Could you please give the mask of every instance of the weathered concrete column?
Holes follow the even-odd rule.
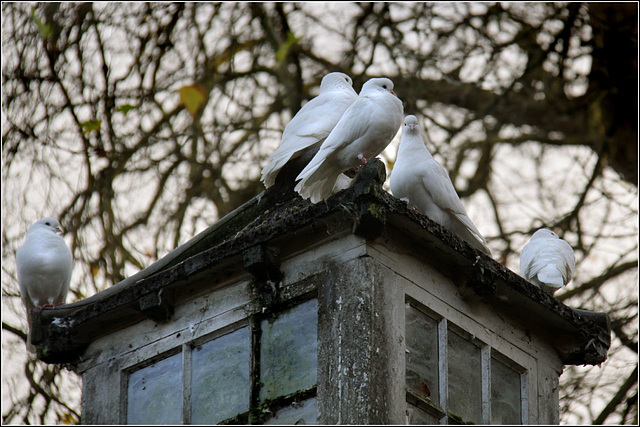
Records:
[[[403,341],[404,309],[403,298],[386,268],[368,256],[364,256],[345,263],[331,266],[328,281],[318,285],[318,397],[319,423],[328,424],[403,424],[405,420],[404,366]]]

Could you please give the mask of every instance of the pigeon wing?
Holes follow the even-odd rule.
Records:
[[[544,277],[548,276],[548,280],[552,280],[552,276],[548,275],[554,270],[549,270],[549,266],[554,266],[557,271],[555,274],[560,273],[565,284],[566,284],[564,269],[564,255],[559,252],[554,244],[555,240],[545,239],[533,239],[523,249],[521,253],[521,272],[526,279],[531,280],[538,280],[537,276],[544,271]]]
[[[354,91],[337,90],[322,94],[306,103],[298,112],[285,128],[280,145],[270,156],[267,164],[262,171],[262,180],[267,187],[273,185],[277,174],[280,170],[291,158],[295,157],[314,145],[324,141],[339,120],[343,112],[358,98]]]
[[[561,271],[564,281],[565,285],[571,281],[573,277],[575,270],[575,257],[573,249],[569,243],[562,239],[558,239],[557,242],[558,251],[563,261]]]
[[[466,228],[471,235],[475,239],[485,252],[490,253],[489,249],[484,238],[480,232],[470,219],[461,201],[458,196],[447,172],[436,160],[430,159],[425,165],[425,171],[422,175],[422,182],[424,190],[428,192],[434,203],[442,210],[446,212],[451,216],[453,220],[458,222]]]
[[[344,114],[333,129],[322,145],[319,151],[309,163],[301,172],[296,179],[304,181],[310,179],[315,180],[312,176],[315,174],[327,158],[339,155],[341,151],[349,144],[353,143],[364,136],[368,129],[367,124],[371,118],[372,111],[369,104],[370,100],[365,97],[359,99],[346,110]]]

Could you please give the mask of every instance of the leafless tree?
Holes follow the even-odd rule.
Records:
[[[2,171],[3,419],[4,423],[79,422],[79,381],[75,374],[27,358],[24,346],[26,322],[18,295],[14,255],[30,222],[48,214],[59,217],[76,260],[70,300],[82,299],[116,283],[153,262],[264,189],[258,175],[291,116],[316,93],[324,73],[341,70],[353,77],[356,91],[370,77],[382,75],[392,78],[407,113],[417,115],[426,129],[428,147],[447,168],[472,218],[487,238],[497,260],[517,272],[519,253],[531,234],[543,225],[554,229],[575,247],[578,267],[574,282],[556,296],[571,306],[610,313],[614,339],[608,360],[600,367],[569,367],[562,376],[561,417],[567,423],[637,423],[638,284],[637,171],[637,3],[514,3],[415,3],[266,4],[256,3],[80,3],[2,3],[2,56]],[[397,139],[383,154],[389,169],[393,168]]]

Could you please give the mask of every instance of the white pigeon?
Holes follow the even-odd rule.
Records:
[[[522,276],[539,287],[552,294],[570,282],[573,276],[575,268],[575,256],[572,247],[564,240],[551,230],[544,228],[535,232],[528,243],[521,251],[520,262],[520,270]]]
[[[36,221],[27,231],[24,244],[16,252],[17,274],[21,296],[27,312],[27,318],[30,324],[31,310],[35,307],[41,307],[47,305],[55,306],[65,302],[69,288],[73,264],[72,255],[63,238],[59,235],[62,231],[58,222],[55,218],[48,217]],[[30,335],[26,346],[32,349]]]
[[[382,152],[396,135],[402,123],[403,113],[402,103],[393,91],[393,82],[387,78],[372,78],[365,83],[357,99],[344,113],[315,156],[296,178],[297,183],[295,190],[304,198],[316,203],[330,196],[336,180],[341,173],[357,166],[362,165]]]
[[[463,204],[460,200],[447,172],[432,156],[426,147],[422,138],[417,118],[409,114],[405,119],[400,143],[396,161],[392,170],[390,178],[390,187],[393,195],[413,206],[419,211],[460,237],[476,248],[490,255],[491,253],[484,238],[468,216]]]
[[[288,161],[299,156],[307,150],[320,146],[338,122],[345,111],[357,99],[358,95],[353,88],[353,81],[348,75],[338,72],[333,72],[324,76],[321,82],[319,95],[308,102],[301,108],[284,129],[280,146],[270,156],[267,164],[262,171],[261,180],[267,188],[271,187],[275,182],[277,175]]]

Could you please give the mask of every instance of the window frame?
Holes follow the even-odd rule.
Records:
[[[119,377],[120,379],[120,416],[121,424],[123,419],[126,421],[128,417],[128,390],[129,378],[131,374],[166,359],[182,353],[181,347],[175,347],[141,361],[138,361],[132,365],[120,369]],[[182,382],[185,383],[184,370],[181,374]],[[182,357],[182,369],[184,369],[184,357]]]
[[[251,301],[239,307],[214,315],[209,319],[190,326],[188,330],[176,331],[154,342],[135,349],[114,362],[119,372],[119,416],[120,424],[127,424],[128,408],[128,380],[131,373],[177,354],[182,354],[182,406],[181,423],[191,424],[192,357],[192,350],[198,346],[248,326],[250,352],[249,369],[250,385],[248,410],[219,422],[218,424],[262,424],[278,411],[296,402],[302,402],[312,398],[317,398],[317,383],[311,387],[286,395],[260,402],[260,374],[259,370],[260,354],[261,322],[266,319],[277,317],[282,313],[304,303],[317,298],[317,289],[313,288],[299,295],[291,295],[285,300],[266,308]],[[190,330],[193,336],[187,336]],[[244,314],[238,317],[239,312]]]
[[[491,416],[491,361],[493,357],[520,374],[520,421],[523,425],[529,423],[529,407],[530,397],[529,376],[532,375],[532,369],[526,367],[502,353],[497,349],[462,327],[439,314],[411,295],[405,292],[405,320],[408,305],[437,322],[438,364],[438,373],[439,403],[416,395],[406,387],[406,378],[404,387],[406,396],[406,404],[415,406],[419,409],[436,418],[440,424],[456,423],[465,423],[469,421],[460,419],[449,412],[448,403],[448,337],[449,331],[453,331],[480,349],[482,380],[481,390],[482,396],[482,424],[490,424]],[[406,322],[404,328],[406,336]]]

